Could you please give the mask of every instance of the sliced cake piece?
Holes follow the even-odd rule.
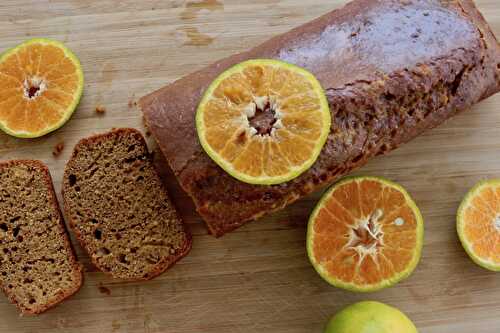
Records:
[[[52,181],[47,167],[38,161],[11,161],[0,164],[0,285],[6,295],[19,309],[23,314],[39,314],[54,306],[78,291],[83,282],[82,267],[77,261],[66,230],[53,188]]]
[[[133,129],[119,129],[108,133],[81,140],[76,146],[66,167],[63,183],[63,194],[65,209],[70,226],[85,249],[96,267],[116,278],[131,280],[143,280],[150,279],[160,274],[189,252],[191,245],[191,238],[170,201],[161,181],[154,167],[144,139],[140,132]]]

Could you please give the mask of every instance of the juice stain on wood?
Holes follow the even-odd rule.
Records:
[[[117,332],[121,327],[121,325],[119,321],[115,319],[115,320],[112,321],[112,332]]]
[[[183,27],[178,29],[178,31],[180,31],[184,32],[188,40],[184,42],[183,45],[194,46],[205,46],[210,44],[213,42],[214,38],[206,34],[201,33],[196,27]]]
[[[224,4],[216,0],[203,0],[196,2],[188,2],[185,7],[185,9],[180,15],[181,19],[186,20],[195,19],[198,15],[200,11],[205,10],[211,11],[222,10],[224,9]]]

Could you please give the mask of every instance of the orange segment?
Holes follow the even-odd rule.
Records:
[[[301,137],[295,131],[295,133],[290,129],[287,130],[283,129],[276,130],[274,138],[284,157],[288,162],[289,166],[293,168],[295,167],[299,167],[305,163],[310,159],[311,155],[314,151],[315,147],[314,143],[306,140]]]
[[[61,43],[45,39],[32,39],[4,53],[0,58],[0,128],[9,134],[18,137],[32,138],[44,135],[61,127],[72,115],[81,97],[83,89],[83,73],[79,62],[75,55]]]
[[[462,202],[457,213],[457,231],[462,244],[464,248],[474,262],[487,269],[495,271],[500,271],[500,180],[491,180],[481,182],[471,189]]]
[[[358,177],[346,179],[333,186],[323,197],[310,217],[307,238],[307,250],[311,262],[320,275],[327,281],[336,286],[355,291],[375,291],[393,285],[411,274],[419,261],[423,240],[423,222],[419,210],[409,195],[401,186],[383,179],[372,177]]]
[[[262,175],[263,169],[263,154],[264,145],[263,140],[251,140],[247,146],[244,150],[233,162],[234,168],[238,171],[249,175],[253,177],[258,177]]]
[[[330,131],[331,119],[328,103],[321,85],[312,74],[303,69],[281,61],[257,59],[240,63],[221,74],[210,86],[205,93],[198,107],[196,118],[197,130],[201,145],[211,158],[228,173],[238,179],[247,183],[268,185],[282,183],[297,177],[311,166],[317,159]]]
[[[341,279],[348,281],[351,281],[355,279],[357,275],[356,265],[355,264],[357,261],[357,254],[352,250],[348,249],[339,251],[335,257],[326,256],[325,264],[322,268],[329,274],[337,276]]]
[[[383,187],[381,183],[377,181],[366,180],[366,181],[359,183],[360,205],[361,214],[366,215],[364,216],[371,214],[377,207],[380,201],[381,196]]]
[[[303,139],[311,142],[312,143],[319,139],[319,137],[321,134],[321,116],[319,113],[311,112],[302,112],[291,115],[287,115],[283,117],[282,122],[283,126],[291,130],[295,135],[299,136]]]
[[[263,157],[264,161],[264,170],[265,174],[271,177],[278,177],[281,175],[286,174],[290,172],[291,168],[288,161],[283,154],[278,144],[270,140],[266,140],[266,144]]]
[[[357,272],[355,281],[364,284],[369,285],[373,285],[378,283],[382,280],[382,276],[379,270],[378,266],[378,262],[375,261],[374,257],[369,255],[359,260],[360,263],[358,267],[358,272]]]
[[[332,200],[338,202],[341,207],[336,207],[342,210],[342,208],[349,212],[351,216],[358,220],[362,215],[361,210],[361,206],[359,186],[357,182],[347,182],[340,185],[335,191],[331,193]],[[339,212],[335,211],[331,211],[335,216]]]

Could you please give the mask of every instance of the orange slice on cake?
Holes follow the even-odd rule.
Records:
[[[253,184],[271,185],[286,182],[298,176],[312,166],[318,157],[330,131],[331,118],[327,99],[320,84],[312,74],[302,68],[277,60],[256,59],[243,62],[222,73],[207,89],[197,109],[196,123],[199,139],[203,148],[214,161],[229,174],[241,181]]]

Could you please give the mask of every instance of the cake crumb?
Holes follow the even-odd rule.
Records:
[[[64,148],[64,142],[60,142],[54,146],[53,151],[52,153],[54,157],[56,157],[60,155]]]
[[[130,96],[128,103],[128,107],[131,108],[137,107],[137,101],[135,99],[135,94],[131,95],[133,96]]]
[[[111,290],[108,288],[102,285],[102,283],[100,283],[98,287],[98,288],[100,292],[101,293],[106,295],[109,296],[111,295]]]
[[[148,138],[149,137],[151,136],[151,132],[144,117],[142,119],[145,130],[145,134]]]
[[[100,105],[95,108],[95,112],[98,114],[102,114],[101,115],[105,113],[107,111],[105,107]]]

